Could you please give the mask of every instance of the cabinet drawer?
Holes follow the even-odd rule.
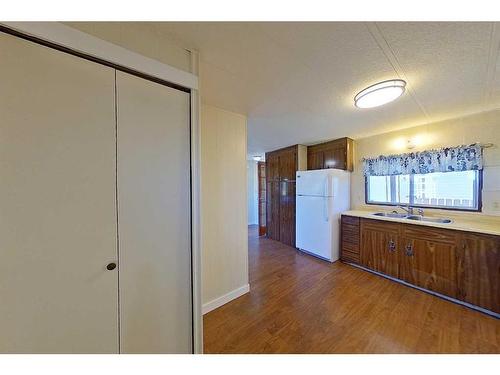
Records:
[[[434,242],[438,242],[452,244],[456,244],[458,237],[458,232],[451,230],[436,228],[425,226],[411,225],[405,224],[402,230],[402,234],[405,238],[409,238],[420,239]]]
[[[342,261],[345,261],[358,264],[360,263],[359,254],[354,253],[347,251],[342,251],[341,258]]]
[[[358,244],[359,242],[359,227],[357,226],[347,224],[343,224],[342,227],[342,240],[344,241],[353,243]]]
[[[359,226],[360,219],[359,217],[355,217],[351,216],[342,215],[342,224],[349,224]]]
[[[364,219],[364,217],[361,221],[361,232],[367,230],[378,231],[386,233],[393,233],[396,235],[399,235],[401,223],[397,223],[379,220],[373,219]]]
[[[344,240],[343,242],[342,240],[342,251],[348,251],[353,252],[359,254],[359,244],[355,244]]]

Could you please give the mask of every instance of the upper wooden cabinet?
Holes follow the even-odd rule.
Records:
[[[308,170],[332,168],[353,171],[353,140],[349,138],[346,137],[307,147],[307,168]]]
[[[299,170],[305,170],[307,165],[306,159],[307,157],[307,153],[306,146],[300,145],[296,145],[288,147],[266,153],[266,179],[268,182],[273,181],[295,181],[296,172]]]

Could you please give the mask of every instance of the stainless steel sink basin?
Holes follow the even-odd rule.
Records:
[[[375,216],[388,217],[393,218],[408,219],[408,220],[428,222],[437,223],[447,224],[452,222],[452,220],[448,218],[443,218],[425,217],[421,215],[409,215],[405,213],[389,212],[377,212],[372,214]]]
[[[408,214],[404,213],[403,213],[385,212],[377,212],[372,215],[385,217],[400,218],[406,218]]]
[[[410,215],[406,217],[406,219],[411,220],[428,222],[439,223],[451,223],[452,221],[451,219],[445,218],[440,218],[424,217],[420,215]]]

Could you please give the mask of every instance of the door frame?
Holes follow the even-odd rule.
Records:
[[[264,236],[267,232],[267,222],[266,217],[267,207],[267,192],[266,169],[266,165],[264,161],[258,161],[257,164],[257,170],[258,192],[258,214],[259,236]],[[263,179],[263,189],[261,186]],[[264,209],[266,212],[262,212]]]
[[[199,64],[199,56],[197,51],[189,49],[191,60],[191,72],[187,72],[157,61],[80,31],[58,22],[0,22],[0,31],[54,49],[122,71],[190,94],[190,111],[191,199],[191,254],[192,306],[192,347],[193,353],[198,354],[203,352],[203,334],[201,296],[201,242],[200,197],[201,175],[200,170],[201,162],[200,113],[200,96],[198,84]]]

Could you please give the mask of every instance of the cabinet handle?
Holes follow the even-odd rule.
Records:
[[[412,244],[407,244],[405,249],[406,251],[406,255],[409,256],[413,256],[414,254],[414,253],[413,249]]]
[[[396,250],[396,246],[394,241],[391,239],[388,244],[388,247],[389,251],[394,252]]]

